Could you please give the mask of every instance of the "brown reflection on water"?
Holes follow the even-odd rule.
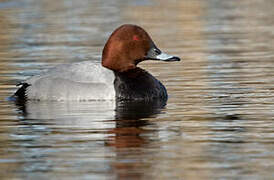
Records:
[[[116,104],[115,128],[108,130],[109,136],[106,141],[106,146],[113,147],[115,154],[115,162],[111,163],[112,171],[114,171],[118,179],[144,179],[144,171],[150,171],[151,163],[147,163],[145,159],[149,154],[149,152],[143,150],[150,146],[148,145],[153,141],[150,136],[154,134],[156,131],[152,129],[147,129],[146,125],[147,126],[151,126],[154,124],[147,120],[147,118],[151,118],[156,116],[162,112],[162,108],[164,108],[166,101],[156,101],[148,103],[136,102],[120,102]]]
[[[106,147],[107,146],[113,147],[115,154],[115,161],[111,163],[112,171],[114,171],[116,175],[117,179],[142,179],[144,173],[150,165],[144,162],[142,158],[147,153],[143,150],[149,142],[148,136],[145,136],[146,133],[149,133],[149,131],[142,128],[149,122],[140,119],[136,120],[128,120],[116,120],[116,126],[114,129],[107,131],[110,135],[106,143]]]

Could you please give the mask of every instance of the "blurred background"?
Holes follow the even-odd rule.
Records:
[[[274,1],[258,0],[241,1],[201,0],[116,0],[112,1],[86,0],[77,1],[69,0],[0,0],[0,179],[163,179],[274,179],[274,35]],[[137,24],[146,30],[160,49],[166,52],[181,57],[182,61],[172,63],[144,62],[139,65],[149,71],[165,85],[169,94],[169,100],[164,108],[158,104],[150,104],[118,105],[113,102],[29,102],[22,106],[6,99],[16,91],[16,84],[46,69],[57,65],[88,60],[100,62],[102,47],[113,30],[125,23]]]

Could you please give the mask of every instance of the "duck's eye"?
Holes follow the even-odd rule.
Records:
[[[160,50],[155,48],[154,51],[154,53],[159,54],[161,54],[161,51]]]
[[[132,39],[135,41],[139,41],[140,40],[138,36],[136,35],[134,35]]]

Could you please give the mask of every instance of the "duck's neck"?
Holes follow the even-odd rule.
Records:
[[[147,74],[151,75],[148,72],[141,68],[137,67],[136,68],[127,70],[128,71],[114,71],[115,77],[119,77],[119,76],[131,78],[135,78],[141,75]]]

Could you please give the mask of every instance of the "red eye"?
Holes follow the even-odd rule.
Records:
[[[133,38],[134,41],[139,41],[139,37],[136,35],[134,35]]]

